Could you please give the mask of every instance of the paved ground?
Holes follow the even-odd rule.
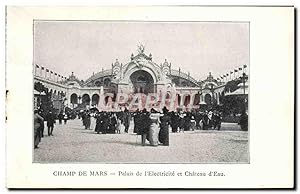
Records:
[[[34,150],[34,161],[44,163],[66,163],[77,162],[100,163],[192,163],[248,163],[248,132],[240,131],[238,124],[227,123],[223,123],[220,131],[209,130],[207,131],[200,130],[177,133],[170,133],[170,146],[159,146],[155,147],[149,146],[140,146],[140,137],[133,134],[131,128],[128,135],[121,131],[121,134],[97,134],[92,130],[84,130],[80,120],[69,120],[66,125],[56,125],[53,132],[54,136],[48,137],[46,134],[39,146],[40,148]],[[92,124],[93,129],[95,124]]]

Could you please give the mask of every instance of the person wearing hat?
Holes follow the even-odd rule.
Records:
[[[103,117],[103,112],[99,113],[96,115],[96,122],[95,131],[98,135],[100,133],[102,128],[103,128],[103,122],[102,115]]]
[[[67,124],[68,116],[66,113],[63,115],[64,124]]]
[[[185,119],[184,119],[186,115],[183,111],[180,111],[179,116],[179,132],[183,131],[184,132]]]
[[[165,146],[169,146],[169,132],[170,116],[168,114],[168,110],[165,106],[163,109],[163,114],[164,115],[160,116],[160,125],[159,138],[159,142],[163,144]]]
[[[43,126],[40,124],[44,122],[44,119],[39,115],[38,110],[35,110],[34,113],[34,149],[37,149],[39,144],[41,140],[41,127]]]
[[[139,116],[139,121],[141,124],[140,126],[139,124],[138,135],[141,135],[142,146],[145,146],[147,136],[149,136],[149,132],[151,123],[150,116],[146,109],[143,109]]]
[[[179,122],[179,118],[178,114],[173,111],[172,110],[171,116],[170,120],[171,118],[171,122],[172,132],[174,133],[178,132],[179,123],[180,121]]]
[[[123,115],[124,115],[123,118],[123,123],[125,127],[125,133],[129,133],[128,132],[130,124],[130,118],[131,120],[130,115],[130,114],[127,108],[125,108]]]
[[[109,113],[105,111],[104,112],[102,116],[102,128],[100,129],[102,133],[102,134],[106,134],[106,133],[110,131],[108,131],[109,129]]]
[[[184,131],[189,131],[191,128],[191,121],[192,117],[191,119],[191,113],[190,112],[186,112],[186,114],[184,118]]]
[[[148,139],[150,143],[150,145],[155,146],[159,145],[158,144],[158,135],[159,131],[160,117],[161,116],[160,113],[153,108],[150,110],[150,114],[149,118],[151,119],[151,123],[150,125]]]
[[[133,117],[134,123],[134,128],[133,133],[137,133],[138,135],[139,131],[138,133],[140,126],[141,122],[142,123],[140,119],[140,113],[139,109],[137,109]]]
[[[62,122],[64,115],[63,117],[63,112],[61,111],[58,115],[59,124],[62,124]]]
[[[52,112],[51,110],[50,110],[46,117],[48,130],[48,136],[53,136],[53,132],[55,121],[55,116]]]
[[[208,130],[209,120],[208,115],[208,111],[205,111],[205,112],[202,119],[203,126],[203,130]]]

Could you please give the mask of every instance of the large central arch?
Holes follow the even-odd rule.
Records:
[[[152,76],[149,72],[142,70],[138,70],[134,72],[130,75],[130,80],[133,88],[133,92],[136,93],[142,93],[146,94],[150,93],[154,93],[155,89],[154,84],[154,80]]]
[[[162,76],[158,74],[160,73],[156,70],[156,68],[153,64],[149,63],[142,65],[138,66],[133,62],[132,62],[127,65],[124,66],[125,70],[123,74],[125,76],[121,79],[126,83],[129,83],[130,81],[130,77],[134,72],[142,70],[148,72],[152,77],[154,81],[154,83],[157,83],[159,81],[159,77],[161,77]]]

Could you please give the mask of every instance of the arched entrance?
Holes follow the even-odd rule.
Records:
[[[82,104],[87,105],[89,105],[90,101],[90,98],[88,94],[84,94],[82,97]]]
[[[200,101],[200,95],[198,92],[196,95],[195,93],[194,101],[193,105],[199,105]]]
[[[98,105],[99,101],[99,95],[98,94],[94,94],[92,97],[92,105]]]
[[[78,104],[78,98],[77,94],[73,93],[70,98],[71,102],[71,104],[74,104],[72,105],[77,104]]]
[[[133,86],[133,92],[136,93],[142,93],[146,94],[150,93],[154,93],[154,82],[153,78],[149,72],[142,70],[138,70],[131,74],[130,79]]]
[[[185,96],[184,101],[184,106],[188,106],[189,105],[191,100],[191,96],[190,95],[186,95],[188,96]]]

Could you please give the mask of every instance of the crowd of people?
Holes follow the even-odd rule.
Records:
[[[220,130],[221,124],[221,113],[217,111],[208,111],[204,112],[196,111],[186,112],[182,111],[178,112],[169,112],[165,106],[162,111],[162,113],[152,108],[150,111],[137,109],[135,112],[131,113],[126,109],[120,112],[104,112],[106,111],[97,112],[85,111],[78,114],[78,117],[82,119],[82,123],[85,129],[91,129],[91,117],[96,119],[95,131],[97,134],[118,133],[121,131],[127,133],[130,126],[131,120],[133,120],[133,133],[141,136],[142,145],[145,145],[147,139],[150,144],[155,146],[159,144],[165,145],[169,145],[169,127],[171,127],[173,133],[181,132],[198,129],[208,130],[209,129],[213,129]]]
[[[90,110],[82,111],[77,114],[78,118],[82,120],[82,123],[85,129],[90,130],[94,129],[97,134],[117,133],[120,134],[122,130],[127,134],[130,127],[131,121],[133,119],[133,133],[141,136],[141,144],[144,146],[147,140],[152,146],[162,145],[169,146],[169,128],[171,128],[171,132],[174,133],[183,132],[197,129],[208,130],[220,130],[221,127],[222,113],[216,110],[211,110],[202,112],[198,110],[186,111],[177,111],[179,112],[169,111],[165,106],[161,112],[160,112],[152,108],[150,111],[137,109],[135,112],[130,112],[126,109],[120,112],[110,112]],[[63,120],[66,125],[69,118],[68,115],[61,112],[57,115],[50,111],[42,117],[40,112],[36,109],[34,116],[34,148],[38,148],[39,143],[44,136],[44,121],[47,121],[48,136],[53,136],[54,125],[57,119],[61,125]],[[241,117],[239,124],[241,125],[242,130],[247,130],[248,124],[248,117],[245,112]],[[91,119],[96,120],[93,123]],[[95,126],[91,125],[95,122]]]

